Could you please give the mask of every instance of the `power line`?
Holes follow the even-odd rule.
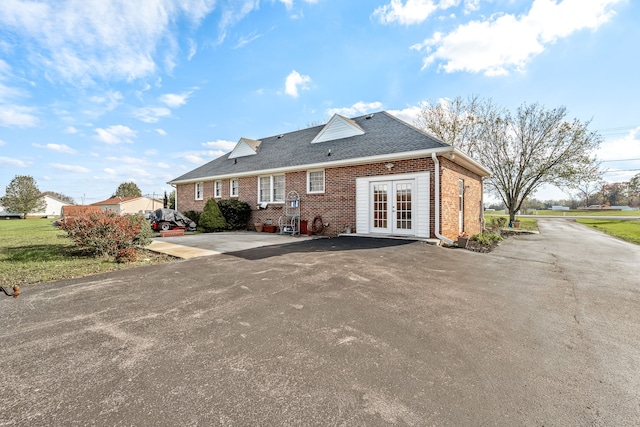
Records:
[[[640,161],[640,158],[637,158],[633,159],[624,159],[606,160],[602,160],[598,161],[603,163],[606,162],[615,162],[632,161]]]

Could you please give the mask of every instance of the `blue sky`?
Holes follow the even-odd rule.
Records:
[[[590,129],[599,131],[606,140],[599,152],[609,181],[622,181],[640,172],[640,73],[640,2],[629,0],[187,0],[1,0],[0,5],[0,196],[15,175],[33,175],[41,191],[52,190],[72,197],[79,203],[92,203],[110,197],[120,183],[134,180],[145,194],[161,194],[172,189],[166,182],[232,149],[240,137],[259,138],[301,129],[327,120],[335,112],[351,117],[385,109],[411,123],[423,101],[476,94],[512,109],[524,102],[538,102],[549,108],[566,106],[572,119],[591,120]],[[539,192],[537,198],[564,197],[561,191],[546,189]]]

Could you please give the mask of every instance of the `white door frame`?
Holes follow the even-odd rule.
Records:
[[[356,178],[356,232],[363,234],[394,234],[411,235],[421,237],[430,237],[430,204],[431,200],[430,175],[428,171],[418,173],[400,174]],[[396,192],[390,189],[397,186],[393,183],[401,182],[411,182],[411,230],[403,230],[393,226],[388,222],[396,220],[391,204],[397,209],[395,201]],[[387,228],[374,227],[373,208],[373,184],[385,183],[389,183],[387,188],[390,192],[388,200]]]
[[[402,235],[414,235],[414,214],[415,208],[413,204],[413,194],[415,191],[415,179],[403,179],[401,180],[378,181],[370,182],[370,208],[369,213],[370,229],[371,233]]]

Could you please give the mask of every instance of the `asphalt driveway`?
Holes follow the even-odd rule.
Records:
[[[359,425],[366,426],[399,425],[637,425],[640,414],[640,249],[568,221],[540,220],[541,234],[511,238],[489,255],[441,248],[417,242],[340,237],[247,250],[24,288],[21,298],[0,300],[4,324],[0,337],[2,411],[0,425]]]

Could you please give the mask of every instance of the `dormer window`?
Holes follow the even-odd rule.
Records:
[[[316,143],[331,141],[365,134],[363,129],[354,121],[345,117],[335,114],[311,142]]]
[[[257,154],[257,151],[261,143],[261,141],[245,138],[241,138],[229,155],[229,159],[236,159],[242,157],[249,156]]]

